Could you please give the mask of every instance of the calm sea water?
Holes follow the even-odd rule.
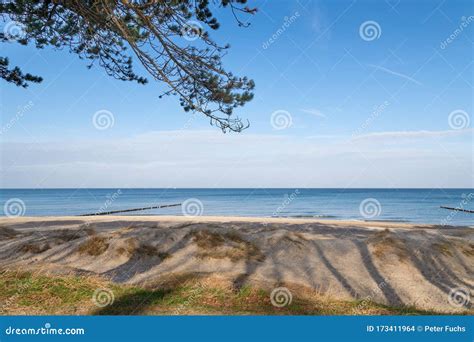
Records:
[[[0,201],[2,208],[2,215],[47,216],[73,215],[152,206],[163,204],[185,203],[185,206],[150,210],[127,213],[123,215],[183,215],[183,211],[188,214],[235,216],[288,217],[315,217],[333,219],[379,220],[407,222],[474,226],[474,214],[451,211],[439,208],[443,205],[474,210],[474,189],[263,189],[258,189],[4,189],[0,190]]]

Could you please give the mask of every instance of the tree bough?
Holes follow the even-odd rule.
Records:
[[[117,79],[144,84],[148,82],[147,77],[137,74],[132,65],[133,57],[138,60],[152,79],[165,83],[169,87],[160,97],[166,95],[177,95],[184,110],[202,113],[210,119],[211,123],[225,131],[239,132],[249,126],[233,115],[233,110],[248,103],[253,97],[254,82],[246,77],[239,77],[224,69],[221,60],[229,46],[221,46],[212,40],[205,28],[216,30],[220,25],[210,9],[214,6],[230,8],[239,26],[246,26],[238,14],[253,14],[256,10],[245,6],[246,0],[222,0],[209,4],[208,0],[171,1],[149,0],[48,0],[42,1],[16,0],[0,2],[0,12],[6,24],[0,38],[2,42],[34,43],[39,49],[49,46],[60,49],[65,48],[90,62],[88,67],[98,64],[108,75]],[[0,77],[9,82],[25,87],[31,82],[41,82],[41,78],[21,71],[18,67],[8,69],[8,59],[0,58]]]

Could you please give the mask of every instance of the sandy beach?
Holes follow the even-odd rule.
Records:
[[[70,273],[104,277],[116,283],[137,285],[149,288],[159,288],[191,278],[216,278],[229,282],[236,288],[249,284],[268,289],[286,285],[296,297],[300,293],[316,293],[339,299],[351,299],[368,300],[392,306],[414,306],[421,309],[448,312],[465,312],[471,306],[457,306],[452,304],[452,294],[460,289],[472,293],[474,286],[474,230],[469,227],[445,227],[399,223],[267,218],[221,217],[129,216],[98,216],[94,217],[25,217],[0,219],[0,268],[11,270],[30,270],[56,274]]]

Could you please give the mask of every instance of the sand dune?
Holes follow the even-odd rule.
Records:
[[[474,289],[474,229],[467,227],[442,228],[437,226],[379,222],[321,221],[305,219],[277,219],[230,217],[144,217],[109,216],[80,218],[76,217],[0,218],[0,268],[42,269],[46,272],[73,272],[100,275],[119,283],[138,284],[151,287],[163,286],[190,277],[220,276],[231,280],[236,288],[248,283],[270,288],[285,285],[294,291],[315,291],[340,299],[359,298],[391,305],[414,305],[419,308],[443,311],[462,311],[470,308],[470,301],[463,301],[464,306],[453,304],[453,296],[460,294],[472,294]]]

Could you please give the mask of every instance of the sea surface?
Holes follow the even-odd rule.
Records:
[[[474,211],[474,189],[299,189],[293,188],[277,189],[136,189],[0,189],[0,202],[3,216],[51,216],[78,215],[92,213],[102,213],[110,211],[181,203],[181,206],[124,213],[122,215],[208,215],[276,217],[312,217],[324,219],[340,219],[369,220],[474,226],[474,214],[441,209],[440,206],[460,207]]]

